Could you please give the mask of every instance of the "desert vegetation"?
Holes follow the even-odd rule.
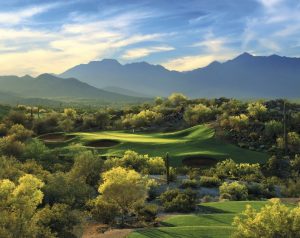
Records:
[[[84,108],[74,106],[69,108],[21,105],[0,107],[0,237],[7,238],[80,237],[94,224],[99,225],[98,235],[117,229],[133,229],[128,237],[183,237],[187,236],[210,237],[296,237],[299,232],[299,207],[295,198],[299,197],[300,155],[300,105],[283,100],[257,101],[250,102],[224,98],[212,99],[189,99],[180,93],[175,93],[166,98],[156,98],[153,102],[115,107]]]

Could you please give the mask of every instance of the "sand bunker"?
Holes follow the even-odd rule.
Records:
[[[102,139],[103,140],[98,140],[89,142],[86,144],[87,146],[99,148],[112,147],[119,144],[119,142],[114,140]]]
[[[75,137],[74,135],[66,135],[61,133],[59,134],[48,134],[40,136],[39,139],[40,139],[46,142],[64,142],[69,140]]]

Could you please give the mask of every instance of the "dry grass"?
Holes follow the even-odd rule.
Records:
[[[100,230],[103,228],[105,228],[105,225],[101,224],[87,224],[84,230],[84,232],[82,238],[124,238],[128,236],[132,231],[132,229],[111,229],[103,233],[102,234]]]

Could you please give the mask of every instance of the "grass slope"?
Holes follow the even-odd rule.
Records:
[[[162,223],[163,227],[137,230],[130,234],[128,238],[157,238],[155,237],[169,238],[173,237],[180,238],[190,237],[205,238],[225,238],[230,237],[234,229],[232,226],[233,218],[238,214],[245,210],[247,204],[248,204],[257,209],[261,208],[268,202],[262,201],[245,201],[239,202],[233,201],[231,202],[216,202],[201,204],[200,209],[201,207],[202,212],[198,214],[178,215],[171,216],[165,219]]]
[[[151,156],[162,156],[167,152],[169,152],[172,159],[171,162],[174,166],[181,164],[182,159],[193,156],[206,156],[221,160],[227,158],[231,158],[238,162],[261,163],[265,162],[268,158],[268,154],[243,149],[231,144],[219,140],[214,137],[214,130],[205,125],[199,125],[183,130],[170,133],[134,133],[123,131],[107,131],[84,133],[78,133],[72,134],[79,138],[79,142],[80,142],[87,146],[90,142],[102,140],[112,140],[117,141],[120,143],[112,147],[98,148],[104,155],[111,156],[121,156],[125,151],[130,149],[143,154],[148,154]]]

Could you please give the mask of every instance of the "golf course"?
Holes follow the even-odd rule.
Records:
[[[241,148],[235,145],[228,143],[216,138],[213,129],[206,125],[200,125],[178,131],[165,133],[146,133],[127,131],[110,131],[88,132],[50,134],[44,135],[40,137],[46,144],[54,146],[71,146],[74,144],[83,146],[89,148],[97,149],[103,156],[112,156],[121,157],[126,150],[133,150],[141,154],[147,154],[150,156],[163,156],[168,152],[173,166],[178,166],[183,164],[195,166],[210,166],[221,160],[230,158],[239,163],[264,163],[268,158],[268,154]]]
[[[135,231],[129,235],[129,238],[174,238],[194,237],[201,238],[225,238],[230,237],[234,229],[232,225],[234,217],[244,211],[248,204],[258,210],[268,203],[265,201],[228,201],[226,202],[218,202],[204,203],[199,206],[200,211],[199,213],[183,215],[172,215],[168,216],[160,223],[161,227],[157,228],[141,229]]]
[[[168,152],[170,155],[172,165],[177,166],[183,164],[199,166],[211,165],[220,160],[231,158],[237,162],[258,163],[264,163],[268,158],[268,154],[259,152],[247,150],[215,138],[214,130],[206,125],[199,125],[183,130],[166,133],[142,133],[138,132],[134,133],[130,131],[110,131],[88,132],[82,132],[65,135],[65,138],[74,138],[70,140],[79,143],[86,147],[95,148],[104,156],[122,156],[125,150],[133,150],[141,154],[149,154],[149,156],[163,156]]]

